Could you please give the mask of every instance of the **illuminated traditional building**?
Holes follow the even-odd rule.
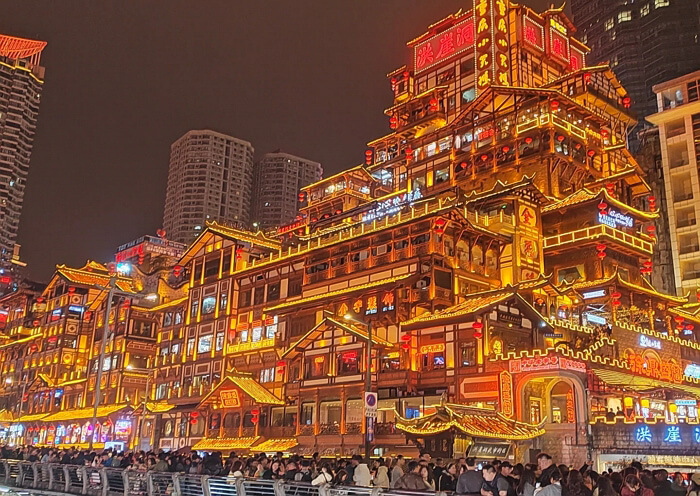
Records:
[[[311,453],[329,456],[362,453],[364,436],[370,435],[373,452],[415,454],[423,447],[444,458],[468,453],[485,461],[496,457],[530,461],[540,449],[553,454],[558,462],[576,466],[593,456],[601,469],[636,456],[669,469],[699,465],[700,348],[694,326],[700,324],[700,307],[683,296],[663,295],[650,284],[658,211],[641,170],[625,147],[626,132],[636,123],[628,113],[629,97],[608,67],[585,65],[586,48],[570,36],[574,29],[560,9],[540,13],[500,0],[482,0],[473,11],[461,11],[430,26],[428,32],[409,43],[413,62],[388,74],[396,98],[387,112],[391,133],[370,143],[364,163],[303,188],[301,218],[280,230],[276,239],[210,222],[173,268],[174,283],[186,281],[187,293],[139,313],[158,322],[148,402],[138,411],[145,422],[140,443],[153,442],[155,447]],[[377,421],[366,421],[363,397],[366,371],[378,396]],[[117,407],[126,389],[110,396]]]
[[[320,163],[279,151],[264,154],[254,167],[254,174],[252,204],[252,220],[262,229],[273,228],[288,224],[294,221],[298,213],[300,205],[299,191],[304,187],[316,182],[321,179],[323,170]]]
[[[41,94],[43,90],[44,69],[40,64],[41,51],[47,46],[45,42],[0,35],[0,150],[0,168],[2,175],[0,182],[0,269],[5,270],[11,269],[16,240],[36,128]]]
[[[189,244],[200,234],[208,220],[228,223],[245,227],[249,223],[251,194],[253,175],[253,146],[247,141],[209,130],[194,130],[186,133],[172,144],[165,204],[163,226],[170,240]]]

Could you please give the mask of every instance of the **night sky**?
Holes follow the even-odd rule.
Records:
[[[32,279],[47,280],[57,262],[79,267],[88,258],[104,262],[111,259],[117,246],[161,227],[170,144],[189,129],[209,128],[253,142],[257,155],[277,148],[321,162],[327,175],[364,161],[365,143],[390,131],[383,109],[391,105],[391,92],[385,74],[409,61],[406,42],[424,32],[427,26],[460,8],[471,9],[471,0],[363,0],[348,2],[313,0],[181,0],[77,1],[1,0],[0,33],[49,41],[42,55],[46,78],[18,238]],[[524,0],[530,6],[543,10],[552,0]]]

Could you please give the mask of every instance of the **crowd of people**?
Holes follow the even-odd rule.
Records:
[[[359,455],[346,459],[323,459],[317,453],[310,457],[296,455],[286,456],[279,451],[276,455],[240,456],[233,452],[225,457],[219,452],[209,453],[202,457],[194,451],[154,452],[135,451],[123,452],[108,450],[98,452],[90,450],[1,446],[0,458],[34,462],[66,464],[232,477],[244,477],[302,482],[314,485],[356,485],[416,491],[441,491],[476,496],[700,496],[700,472],[687,476],[662,470],[647,470],[637,461],[620,471],[609,470],[600,474],[593,470],[590,462],[577,469],[555,464],[551,456],[545,453],[539,453],[536,464],[512,464],[508,461],[493,460],[487,463],[479,463],[472,457],[444,460],[423,452],[418,459],[406,460],[402,455],[381,457],[368,463]]]

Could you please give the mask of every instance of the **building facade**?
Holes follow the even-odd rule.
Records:
[[[122,317],[123,302],[108,311],[95,293],[93,321],[103,317],[85,348],[84,363],[93,363],[102,328],[116,329],[115,340],[134,339],[139,345],[116,341],[107,349],[118,372],[105,379],[108,401],[98,429],[110,436],[110,425],[131,407],[143,427],[129,432],[132,445],[244,452],[288,451],[337,457],[361,453],[366,438],[372,453],[416,456],[421,448],[444,458],[468,456],[529,461],[542,450],[551,453],[559,463],[577,466],[592,458],[600,470],[620,466],[634,457],[655,466],[686,471],[700,465],[700,348],[695,327],[700,324],[700,307],[684,297],[659,293],[651,282],[658,210],[643,172],[625,146],[627,131],[636,124],[626,105],[629,96],[608,66],[587,67],[585,46],[570,36],[574,28],[559,8],[540,13],[504,0],[483,0],[471,11],[460,11],[430,25],[427,32],[408,42],[410,62],[387,75],[395,97],[386,111],[389,133],[367,144],[366,162],[304,187],[299,221],[275,236],[210,222],[177,262],[167,280],[170,286],[183,288],[182,295],[149,308],[131,304]],[[51,445],[60,445],[54,433],[70,424],[71,435],[96,432],[88,420],[70,421],[52,414],[26,419],[14,410],[1,415],[11,442],[30,441],[54,428]],[[46,366],[47,340],[0,343],[1,359],[8,372]],[[65,306],[65,269],[44,293],[53,303],[35,334],[53,336],[50,316]],[[136,348],[140,360],[148,356],[148,371],[139,375],[147,394],[124,377]],[[91,399],[90,385],[100,382],[89,365],[70,397]],[[376,412],[364,403],[365,381],[377,396]],[[130,310],[144,333],[130,338]],[[138,279],[123,282],[124,290],[139,291]],[[39,395],[37,414],[51,410]],[[83,420],[85,414],[75,410],[65,414]],[[34,342],[38,348],[13,351]]]
[[[250,207],[253,172],[253,146],[249,142],[223,134],[208,130],[194,130],[188,132],[171,145],[171,150],[163,225],[169,239],[177,242],[190,243],[201,233],[207,222],[214,220],[239,226],[247,226],[250,218]]]
[[[591,48],[588,58],[589,64],[610,63],[611,67],[631,96],[631,108],[639,119],[656,112],[656,99],[651,90],[651,86],[700,69],[700,5],[694,0],[648,0],[637,2],[630,2],[623,0],[572,0],[571,5],[574,22],[578,29],[578,37]],[[683,47],[683,56],[679,56],[679,47]]]
[[[44,69],[40,64],[41,53],[47,42],[17,38],[0,34],[0,268],[10,271],[23,203],[24,195],[37,123],[41,95],[44,82]]]
[[[657,97],[657,112],[646,119],[657,126],[665,181],[665,194],[671,244],[672,248],[676,289],[678,295],[690,293],[695,300],[700,284],[700,244],[696,222],[700,211],[700,186],[698,168],[700,159],[700,70],[654,86],[653,90]]]
[[[301,203],[299,199],[299,193],[302,188],[316,182],[321,179],[323,170],[320,163],[282,152],[276,151],[262,156],[255,166],[254,175],[252,214],[252,219],[263,229],[278,227],[292,223],[298,214]]]

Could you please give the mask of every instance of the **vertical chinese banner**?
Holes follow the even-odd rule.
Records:
[[[510,85],[509,41],[508,30],[509,0],[475,0],[474,15],[476,26],[476,67],[477,89],[479,94],[491,84],[506,86]]]
[[[508,0],[495,0],[492,12],[493,16],[494,39],[493,48],[493,57],[495,84],[502,86],[510,86],[509,33],[508,34],[509,11]]]
[[[512,418],[514,415],[513,390],[513,383],[512,376],[509,372],[504,370],[500,373],[499,378],[500,408],[501,412],[505,417]]]

